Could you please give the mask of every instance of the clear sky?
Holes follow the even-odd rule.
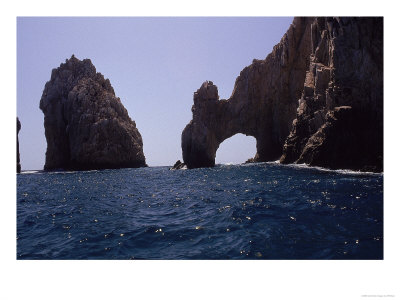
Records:
[[[293,17],[222,17],[218,18],[202,17],[159,17],[103,18],[87,17],[60,18],[19,17],[17,21],[17,114],[22,124],[22,128],[19,135],[22,170],[42,169],[45,161],[46,142],[44,133],[43,114],[38,107],[45,83],[50,79],[51,70],[57,67],[73,54],[79,59],[90,58],[98,71],[110,80],[116,94],[121,100],[142,135],[147,164],[151,166],[173,165],[177,159],[182,159],[181,146],[181,132],[191,119],[191,107],[193,103],[193,94],[205,80],[211,80],[218,86],[220,98],[229,98],[236,78],[244,67],[250,64],[254,58],[263,59],[270,53],[274,45],[278,43],[292,22]],[[256,143],[254,138],[238,134],[222,143],[217,152],[216,163],[240,163],[253,156],[256,151]]]

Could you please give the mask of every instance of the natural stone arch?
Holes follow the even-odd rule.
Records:
[[[258,109],[242,103],[239,98],[234,98],[229,100],[219,100],[218,91],[217,87],[211,82],[207,80],[194,95],[194,105],[192,109],[194,117],[192,121],[187,125],[182,134],[182,141],[183,159],[189,168],[208,167],[213,167],[215,163],[216,152],[219,146],[222,142],[238,133],[254,137],[256,140],[257,153],[255,157],[257,161],[264,159],[279,157],[282,147],[274,149],[273,136],[263,136],[259,127]],[[265,127],[271,126],[266,121]],[[286,136],[281,138],[283,142]],[[269,145],[269,147],[264,146]]]
[[[214,166],[215,160],[215,152],[221,142],[236,133],[241,133],[254,136],[257,141],[256,161],[264,161],[280,159],[280,163],[304,163],[325,167],[379,172],[383,171],[383,17],[349,17],[341,18],[323,17],[321,18],[295,18],[286,34],[265,60],[256,60],[242,71],[236,81],[232,96],[227,100],[218,100],[217,88],[210,82],[205,82],[194,95],[193,120],[187,125],[182,134],[182,148],[184,161],[189,168]]]
[[[283,145],[292,127],[292,122],[295,118],[297,109],[309,63],[309,54],[311,50],[311,36],[310,32],[311,18],[295,18],[287,32],[265,60],[254,60],[252,64],[244,69],[236,80],[232,95],[228,100],[219,100],[218,89],[211,81],[204,82],[194,95],[193,118],[182,132],[182,151],[183,159],[188,168],[211,167],[215,165],[215,158],[218,147],[224,140],[238,133],[253,136],[256,140],[257,153],[255,157],[255,161],[264,161],[277,160],[281,156]]]

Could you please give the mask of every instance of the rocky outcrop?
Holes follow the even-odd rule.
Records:
[[[383,18],[316,18],[312,25],[312,51],[310,55],[310,63],[299,104],[297,115],[293,123],[293,128],[285,143],[280,161],[284,163],[304,163],[336,169],[344,168],[367,171],[383,171]]]
[[[187,167],[185,163],[182,163],[179,159],[170,170],[176,170],[183,169],[187,169]]]
[[[130,119],[127,111],[115,94],[109,80],[104,78],[102,74],[96,72],[96,69],[89,59],[79,60],[73,54],[72,57],[52,71],[51,78],[46,84],[40,102],[40,108],[44,114],[44,124],[47,143],[45,170],[63,169],[72,170],[79,170],[132,167],[141,167],[146,166],[141,135],[137,129],[135,122]]]
[[[257,141],[257,152],[254,161],[267,161],[279,159],[283,163],[305,163],[324,167],[379,171],[383,170],[383,18],[330,18],[295,18],[286,34],[265,60],[256,60],[242,71],[236,81],[232,95],[228,100],[219,100],[217,87],[210,81],[205,82],[194,95],[193,118],[182,132],[182,152],[184,161],[189,168],[214,166],[216,152],[221,142],[237,133],[241,133],[255,137]]]
[[[17,163],[16,167],[17,169],[17,173],[20,173],[21,171],[20,157],[19,148],[19,140],[18,135],[21,128],[21,124],[17,116]]]
[[[254,163],[256,162],[254,158],[250,158],[246,160],[245,163],[245,164]]]
[[[309,65],[309,55],[311,51],[311,28],[312,18],[295,18],[292,24],[280,42],[264,60],[254,60],[252,64],[241,71],[240,75],[236,80],[232,95],[228,100],[219,100],[218,89],[211,81],[204,82],[194,95],[193,118],[183,131],[182,136],[182,149],[183,159],[189,168],[204,167],[211,167],[215,165],[215,155],[220,144],[226,139],[238,133],[255,137],[257,142],[256,161],[265,161],[278,159],[282,153],[283,144],[291,129],[291,124],[296,115],[297,104],[302,92],[305,75]]]

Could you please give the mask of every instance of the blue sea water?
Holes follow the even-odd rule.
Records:
[[[187,170],[170,170],[166,167],[93,171],[24,173],[17,175],[17,259],[383,259],[383,175],[340,171],[329,171],[316,168],[281,165],[274,162],[242,165],[219,165],[214,168]]]

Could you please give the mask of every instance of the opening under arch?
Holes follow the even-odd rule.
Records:
[[[225,164],[229,163],[236,164],[244,163],[246,161],[250,158],[254,158],[257,151],[256,146],[256,138],[239,133],[221,142],[216,154],[215,163],[218,164]]]

